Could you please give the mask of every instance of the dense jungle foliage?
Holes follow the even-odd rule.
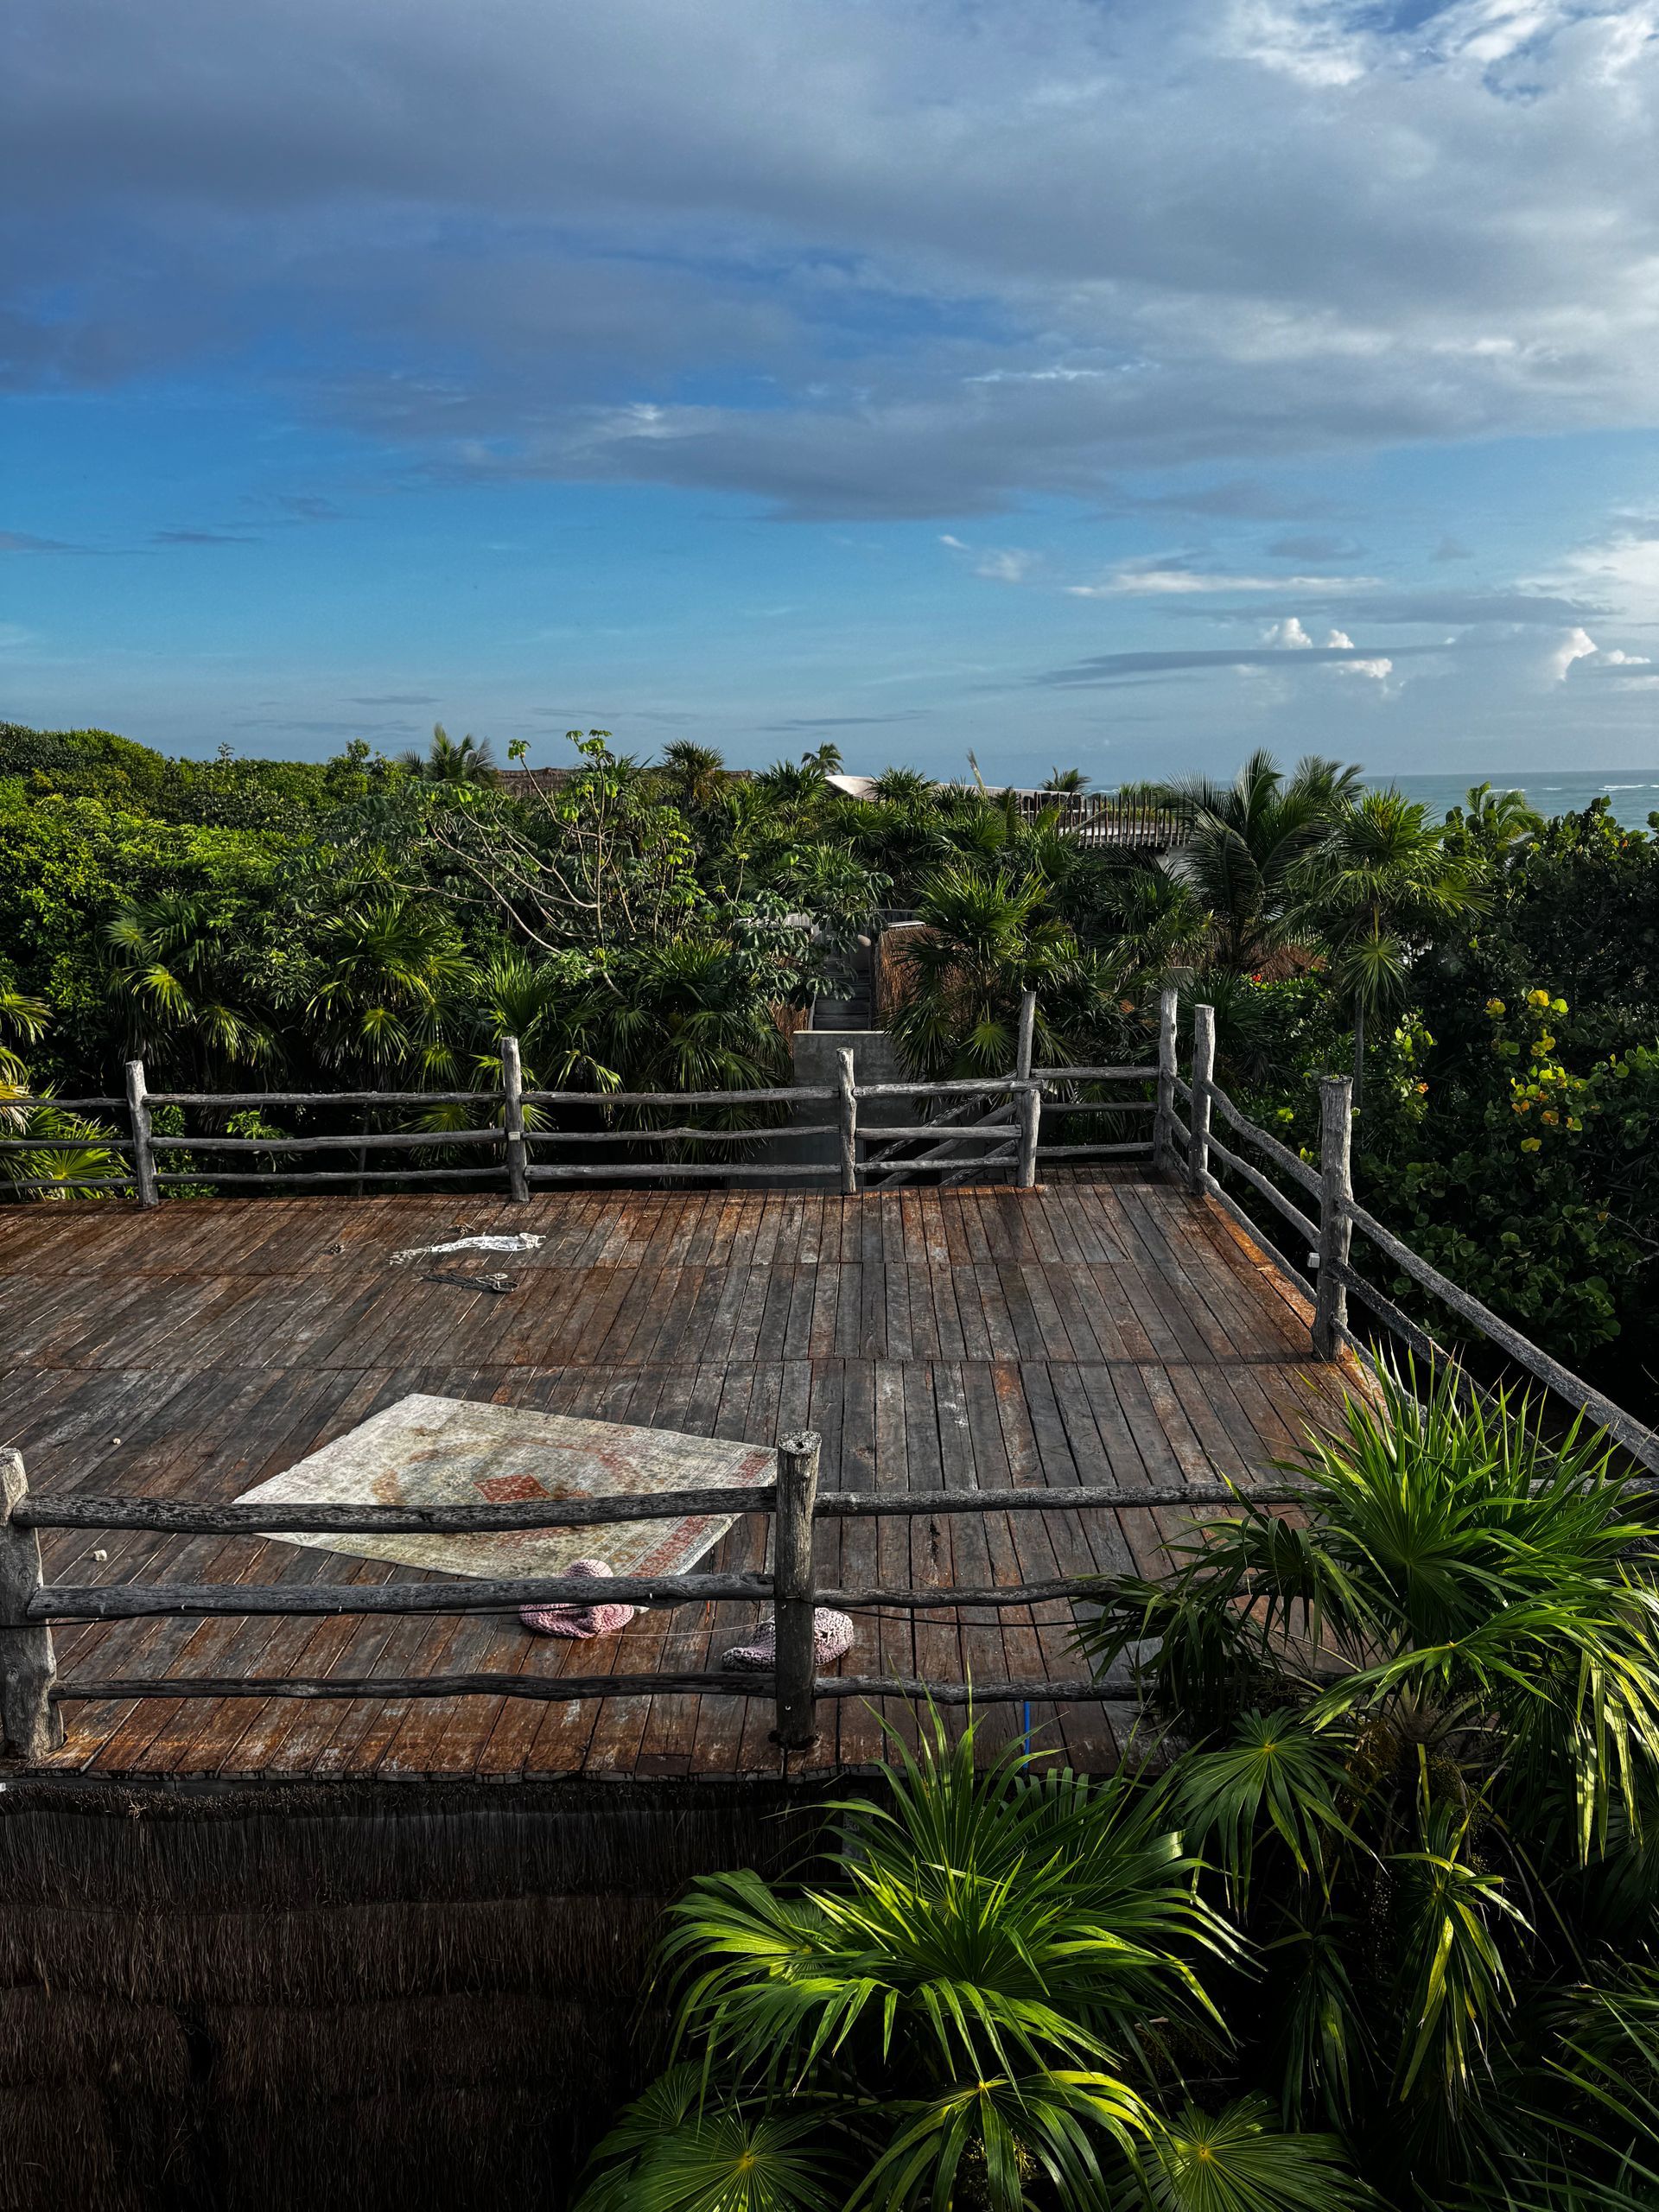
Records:
[[[173,760],[105,732],[44,734],[0,724],[0,1085],[67,1098],[118,1095],[124,1058],[142,1055],[155,1090],[488,1090],[504,1035],[517,1034],[535,1088],[754,1089],[787,1077],[789,1032],[839,947],[882,912],[911,912],[931,925],[893,1027],[910,1065],[929,1076],[1006,1071],[1022,991],[1039,992],[1041,1057],[1051,1064],[1146,1052],[1158,992],[1167,980],[1217,1007],[1222,1077],[1252,1115],[1312,1150],[1317,1074],[1352,1065],[1359,1090],[1356,1170],[1362,1199],[1446,1272],[1625,1402],[1650,1408],[1659,1181],[1649,1139],[1659,1099],[1659,836],[1622,829],[1601,804],[1548,823],[1484,787],[1444,820],[1328,761],[1286,771],[1258,754],[1230,787],[1194,780],[1174,789],[1193,823],[1185,849],[1158,861],[1091,848],[1065,833],[1075,771],[1056,774],[1054,810],[1032,823],[997,794],[891,769],[865,801],[833,790],[834,748],[749,776],[685,742],[645,765],[580,732],[571,772],[531,791],[502,786],[486,747],[437,733],[429,753],[391,760],[357,743],[327,763]],[[10,1109],[10,1134],[85,1137],[82,1151],[0,1153],[13,1179],[51,1181],[99,1173],[109,1120],[48,1105]],[[202,1111],[191,1126],[252,1135],[358,1126],[349,1116],[261,1110]],[[463,1102],[412,1109],[399,1124],[443,1132],[477,1113]]]

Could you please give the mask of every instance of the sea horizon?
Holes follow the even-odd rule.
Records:
[[[1659,810],[1659,768],[1599,771],[1534,769],[1499,773],[1367,773],[1363,778],[1368,787],[1395,787],[1411,799],[1425,804],[1437,816],[1464,801],[1468,789],[1485,781],[1496,791],[1520,790],[1536,810],[1547,817],[1584,810],[1596,797],[1608,797],[1614,817],[1627,827],[1646,828],[1649,813]]]
[[[1505,772],[1472,771],[1434,773],[1362,772],[1363,785],[1371,789],[1394,788],[1428,808],[1432,817],[1442,817],[1451,807],[1465,803],[1468,791],[1485,781],[1496,791],[1519,790],[1537,811],[1548,817],[1583,810],[1597,797],[1608,797],[1614,818],[1629,828],[1646,829],[1649,814],[1659,810],[1659,768],[1599,771],[1542,768]]]

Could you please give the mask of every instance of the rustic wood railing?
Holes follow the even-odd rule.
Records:
[[[850,1047],[841,1050],[836,1084],[677,1092],[525,1089],[518,1039],[501,1041],[501,1088],[487,1091],[150,1092],[143,1061],[128,1062],[124,1099],[13,1097],[8,1111],[45,1106],[82,1113],[123,1113],[125,1130],[97,1136],[0,1135],[0,1153],[117,1153],[130,1162],[125,1173],[0,1180],[0,1192],[120,1191],[152,1207],[172,1188],[269,1191],[273,1186],[493,1184],[523,1204],[535,1186],[588,1182],[714,1180],[750,1186],[835,1175],[847,1194],[893,1185],[918,1175],[1010,1172],[1015,1187],[1033,1188],[1040,1160],[1151,1159],[1153,1141],[1042,1143],[1043,1116],[1154,1116],[1154,1097],[1078,1098],[1082,1087],[1159,1085],[1160,1068],[1151,1065],[1033,1067],[1034,994],[1026,995],[1015,1067],[1007,1076],[859,1084]],[[156,1109],[176,1108],[225,1114],[299,1109],[424,1110],[462,1105],[500,1112],[490,1126],[279,1136],[156,1132]],[[785,1107],[828,1109],[825,1118],[762,1128],[712,1128],[678,1119],[666,1125],[547,1128],[534,1126],[535,1117],[564,1110],[600,1117],[620,1112],[747,1111]],[[369,1168],[368,1155],[429,1154],[453,1147],[490,1150],[478,1166],[416,1164]],[[664,1145],[747,1148],[753,1157],[620,1158],[618,1149]],[[861,1103],[901,1099],[931,1118],[893,1124],[861,1117]],[[833,1137],[831,1160],[766,1157],[772,1149]],[[253,1168],[253,1160],[297,1157],[307,1164]],[[905,1158],[904,1146],[932,1143],[931,1155]],[[552,1149],[594,1153],[591,1158],[548,1157]]]
[[[1224,1485],[1122,1490],[1084,1487],[821,1492],[819,1437],[805,1431],[779,1440],[774,1483],[604,1498],[449,1507],[257,1503],[190,1504],[140,1498],[30,1493],[20,1454],[0,1451],[0,1694],[7,1750],[36,1761],[62,1744],[61,1708],[67,1702],[226,1698],[344,1700],[491,1696],[551,1701],[683,1692],[771,1700],[775,1708],[774,1738],[784,1751],[802,1751],[816,1741],[816,1702],[855,1696],[940,1703],[1120,1701],[1132,1688],[1128,1676],[969,1683],[877,1675],[817,1676],[813,1662],[814,1609],[917,1611],[1098,1599],[1101,1579],[1070,1577],[980,1586],[820,1586],[814,1577],[813,1535],[819,1520],[940,1514],[1237,1506],[1241,1491]],[[771,1599],[774,1610],[776,1662],[772,1671],[528,1675],[507,1671],[410,1676],[57,1677],[53,1625],[156,1618],[467,1614],[594,1601],[591,1579],[454,1579],[422,1584],[54,1584],[43,1580],[39,1532],[63,1529],[245,1536],[368,1533],[477,1534],[596,1526],[677,1516],[761,1512],[772,1516],[772,1571],[609,1578],[606,1600],[653,1607]],[[1296,1489],[1266,1485],[1245,1492],[1256,1503],[1292,1502]]]
[[[987,795],[996,804],[1011,801],[1023,823],[1033,824],[1046,816],[1054,818],[1058,833],[1091,842],[1142,850],[1168,851],[1185,842],[1192,834],[1196,810],[1192,805],[1172,798],[1016,787],[1009,790],[990,790]]]
[[[1659,1434],[1560,1363],[1414,1250],[1355,1200],[1351,1171],[1352,1084],[1350,1077],[1326,1077],[1320,1081],[1320,1157],[1317,1167],[1245,1117],[1215,1079],[1215,1024],[1212,1008],[1196,1007],[1190,1082],[1171,1076],[1167,1108],[1161,1075],[1154,1157],[1162,1172],[1182,1174],[1192,1192],[1217,1202],[1313,1304],[1312,1349],[1323,1360],[1337,1358],[1344,1346],[1369,1354],[1372,1348],[1350,1329],[1349,1298],[1355,1298],[1414,1354],[1441,1368],[1461,1368],[1460,1360],[1352,1265],[1352,1243],[1356,1233],[1501,1354],[1599,1427],[1648,1473],[1659,1477]],[[1287,1224],[1306,1255],[1306,1273],[1282,1254],[1217,1178],[1215,1162],[1256,1193]],[[1313,1201],[1314,1215],[1293,1200],[1270,1176],[1215,1135],[1216,1119]],[[1183,1125],[1174,1110],[1177,1101],[1188,1106],[1190,1120]],[[1166,995],[1164,1020],[1173,1025],[1173,1007]]]

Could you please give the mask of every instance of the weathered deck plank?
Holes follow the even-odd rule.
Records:
[[[1220,1212],[1174,1186],[1122,1177],[1017,1192],[538,1193],[528,1207],[464,1198],[296,1198],[7,1209],[0,1216],[0,1287],[18,1319],[0,1367],[0,1435],[22,1450],[34,1487],[206,1501],[229,1498],[416,1389],[762,1442],[808,1422],[823,1433],[825,1488],[1117,1487],[1122,1508],[823,1522],[818,1561],[826,1583],[982,1583],[1165,1568],[1185,1516],[1134,1503],[1149,1485],[1253,1482],[1341,1402],[1343,1375],[1310,1359],[1305,1311]],[[67,1738],[52,1767],[103,1775],[335,1777],[720,1776],[777,1770],[762,1700],[668,1694],[547,1705],[488,1697],[394,1701],[229,1700],[67,1706]],[[548,1675],[709,1668],[756,1625],[753,1606],[725,1601],[702,1612],[642,1616],[620,1637],[573,1648],[527,1637],[514,1619],[492,1616],[131,1621],[60,1630],[65,1675],[404,1675],[463,1668]],[[861,1617],[854,1671],[988,1681],[1076,1674],[1064,1606]],[[44,1535],[48,1575],[78,1581],[427,1579],[415,1570],[257,1540],[64,1531]],[[827,1702],[811,1765],[860,1765],[882,1755],[881,1717],[909,1731],[908,1707]],[[1116,1756],[1105,1707],[1032,1708],[1038,1740],[1094,1769]],[[464,1233],[518,1230],[544,1239],[536,1251],[391,1267],[391,1253]],[[708,1561],[724,1570],[766,1566],[766,1519],[747,1516]],[[424,1278],[500,1268],[515,1280],[506,1299]],[[988,1708],[985,1742],[1006,1742],[1024,1726],[1019,1706]]]

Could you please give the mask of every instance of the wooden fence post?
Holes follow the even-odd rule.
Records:
[[[1213,1078],[1215,1052],[1215,1017],[1212,1007],[1200,1004],[1195,1007],[1191,1084],[1190,1137],[1187,1173],[1188,1186],[1195,1195],[1205,1195],[1209,1179],[1209,1146],[1211,1120],[1211,1087]]]
[[[1316,1357],[1331,1361],[1339,1357],[1348,1319],[1347,1291],[1339,1272],[1349,1262],[1353,1224],[1347,1210],[1352,1200],[1351,1156],[1351,1077],[1337,1077],[1320,1079],[1321,1176],[1319,1257],[1313,1342]]]
[[[141,1205],[154,1208],[160,1201],[151,1143],[152,1126],[143,1059],[133,1059],[125,1063],[126,1092],[130,1119],[135,1183]]]
[[[1034,1033],[1037,1007],[1037,993],[1028,989],[1022,996],[1018,1022],[1015,1075],[1020,1081],[1030,1081],[1034,1058]]]
[[[1016,1092],[1014,1098],[1019,1133],[1015,1185],[1022,1190],[1036,1187],[1036,1153],[1040,1117],[1040,1095],[1031,1081],[1033,1063],[1037,995],[1034,989],[1023,993],[1017,1023],[1015,1081],[1030,1087]]]
[[[857,1104],[855,1084],[855,1058],[852,1047],[842,1047],[838,1051],[839,1104],[839,1129],[841,1187],[842,1194],[854,1194],[858,1191],[857,1128]]]
[[[1019,1127],[1017,1187],[1028,1190],[1035,1188],[1037,1182],[1037,1154],[1040,1127],[1041,1092],[1039,1085],[1032,1082],[1016,1094]]]
[[[1154,1126],[1154,1166],[1156,1173],[1169,1173],[1173,1155],[1173,1125],[1176,1105],[1178,991],[1173,987],[1165,988],[1160,996],[1156,1097]]]
[[[778,1449],[778,1484],[774,1520],[775,1739],[785,1751],[809,1748],[816,1740],[814,1688],[816,1671],[814,1623],[813,1530],[820,1463],[820,1439],[815,1432],[803,1431],[781,1439]]]
[[[36,1530],[14,1523],[13,1512],[29,1494],[22,1458],[15,1450],[0,1450],[0,1723],[5,1749],[25,1760],[35,1761],[63,1742],[61,1718],[49,1694],[56,1674],[51,1626],[27,1619],[27,1603],[43,1583],[39,1542]]]
[[[503,1129],[510,1198],[512,1203],[527,1203],[530,1198],[522,1091],[522,1071],[519,1042],[515,1036],[501,1039],[501,1062],[504,1096]]]

